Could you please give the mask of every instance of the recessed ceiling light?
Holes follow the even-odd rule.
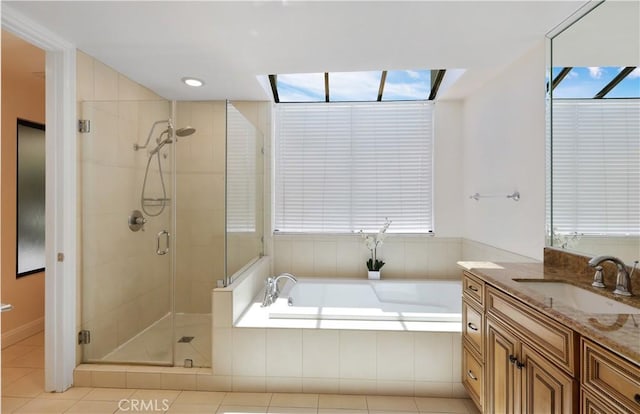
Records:
[[[187,85],[193,87],[199,87],[203,85],[205,83],[201,80],[196,78],[189,77],[185,77],[181,80]]]

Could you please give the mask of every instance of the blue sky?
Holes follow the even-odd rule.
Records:
[[[378,93],[382,71],[368,71],[364,72],[329,72],[329,92],[331,101],[376,101]],[[427,100],[430,90],[430,70],[402,70],[400,71],[388,71],[382,100]],[[277,75],[277,85],[280,102],[312,102],[325,100],[324,87],[324,73],[311,73],[309,74],[291,74]]]
[[[620,67],[574,67],[553,91],[553,98],[592,98],[618,74],[624,68]],[[605,96],[605,98],[640,98],[640,68],[637,68]],[[554,67],[552,72],[553,78],[563,69],[560,67]]]

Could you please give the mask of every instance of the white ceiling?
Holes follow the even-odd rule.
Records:
[[[3,1],[3,7],[10,7],[75,44],[78,48],[166,98],[182,100],[209,100],[213,99],[262,100],[271,98],[256,77],[274,73],[290,73],[395,69],[466,68],[470,74],[475,69],[490,76],[492,68],[500,68],[517,58],[543,39],[544,35],[582,5],[586,1],[411,1],[302,2],[281,1],[207,2],[176,1],[110,2],[55,2]],[[198,89],[188,88],[179,81],[184,75],[204,79],[207,85]]]

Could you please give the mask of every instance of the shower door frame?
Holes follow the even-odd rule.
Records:
[[[76,46],[16,11],[10,6],[3,3],[1,17],[2,28],[46,51],[46,119],[47,129],[45,133],[46,147],[46,173],[45,250],[46,262],[45,291],[45,391],[63,392],[73,384],[73,371],[76,365],[76,326],[77,240],[76,233],[77,201],[76,94]]]

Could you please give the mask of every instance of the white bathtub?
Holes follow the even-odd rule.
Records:
[[[381,321],[442,322],[461,322],[461,281],[420,280],[410,281],[391,281],[387,280],[373,281],[358,279],[328,279],[304,278],[295,283],[289,281],[282,287],[280,296],[277,301],[268,308],[270,319],[354,320]]]

